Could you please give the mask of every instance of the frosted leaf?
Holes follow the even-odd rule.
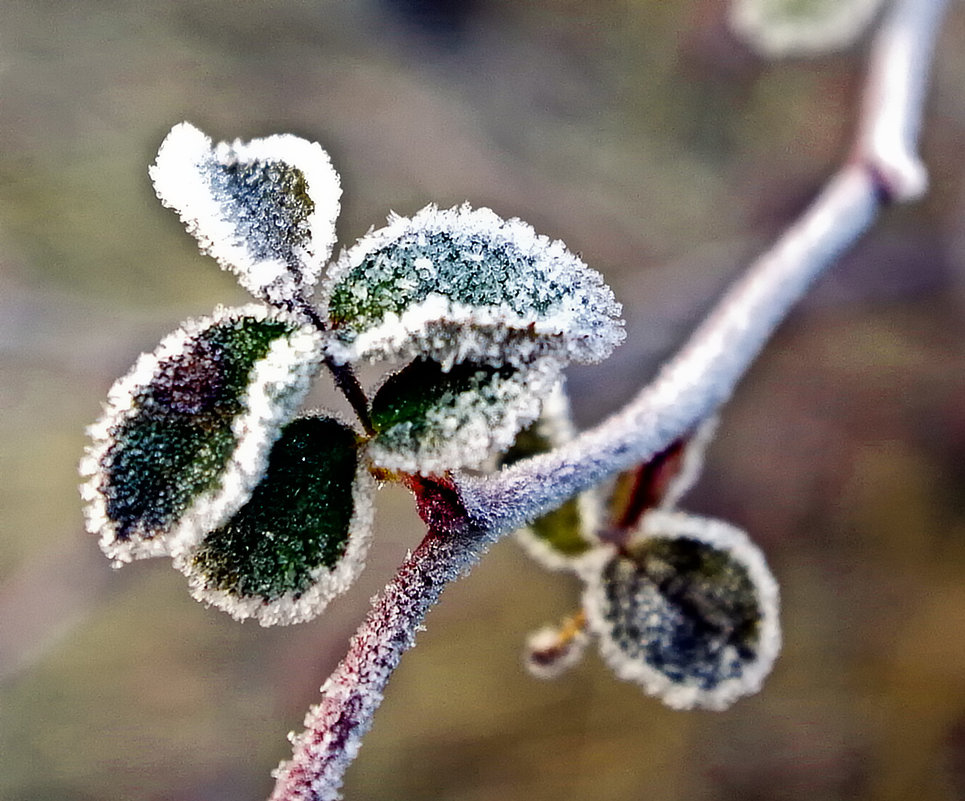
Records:
[[[535,631],[527,637],[524,653],[524,665],[530,674],[539,679],[555,679],[580,662],[590,639],[582,625],[583,620],[579,619],[565,621],[562,627],[547,626]]]
[[[515,532],[517,540],[527,553],[544,567],[551,570],[573,569],[577,559],[587,552],[597,541],[596,534],[601,525],[602,509],[599,491],[594,488],[566,501],[562,505]],[[528,457],[547,452],[573,438],[575,431],[571,418],[569,404],[564,387],[560,382],[543,404],[542,413],[536,422],[520,432],[512,446],[500,460],[501,464],[508,465]]]
[[[318,615],[332,598],[346,591],[363,567],[372,521],[372,495],[374,484],[365,465],[360,464],[356,436],[352,429],[333,419],[320,416],[300,417],[287,425],[271,450],[266,473],[245,505],[193,549],[180,555],[174,562],[189,578],[193,597],[225,611],[237,619],[255,618],[264,626],[304,622]]]
[[[619,305],[600,276],[558,242],[536,234],[530,226],[516,219],[504,220],[488,209],[472,209],[466,205],[448,210],[428,206],[411,218],[390,217],[388,226],[365,236],[330,268],[323,285],[329,318],[336,335],[330,354],[339,361],[428,357],[446,366],[463,361],[520,365],[546,355],[564,364],[569,361],[594,362],[605,358],[624,337]]]
[[[89,478],[82,487],[88,530],[100,536],[100,548],[116,562],[173,553],[194,543],[242,505],[261,476],[271,444],[308,389],[321,361],[319,334],[279,311],[255,305],[218,311],[212,317],[190,322],[164,339],[154,353],[141,355],[130,372],[112,386],[103,417],[88,430],[92,440],[81,463],[81,473]]]
[[[185,121],[172,129],[162,144],[150,173],[160,202],[178,212],[189,233],[196,238],[202,251],[214,257],[223,268],[234,273],[243,287],[258,298],[277,306],[287,307],[313,287],[333,249],[341,189],[339,179],[325,151],[318,144],[287,134],[241,142],[212,144],[211,139]]]
[[[724,709],[739,697],[756,692],[771,669],[780,647],[777,585],[760,552],[741,531],[723,522],[675,513],[654,511],[647,514],[624,554],[602,547],[592,560],[584,560],[586,586],[583,599],[590,627],[600,638],[601,655],[621,678],[639,683],[648,693],[659,696],[669,707]]]
[[[763,55],[773,57],[818,54],[843,48],[853,43],[868,27],[885,0],[732,0],[730,22],[735,32],[743,39]]]
[[[522,370],[463,361],[445,372],[437,362],[420,358],[389,378],[372,400],[371,419],[377,433],[370,443],[368,454],[374,464],[385,469],[430,475],[465,467],[476,467],[511,444],[517,432],[539,414],[541,399],[555,383],[557,376],[554,370],[531,368]]]

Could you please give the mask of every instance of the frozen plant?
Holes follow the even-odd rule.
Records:
[[[511,531],[543,566],[577,575],[584,585],[581,608],[529,637],[523,660],[534,675],[551,679],[576,662],[593,641],[615,673],[676,708],[722,709],[760,688],[780,649],[777,583],[749,536],[729,523],[688,515],[678,505],[697,475],[720,408],[769,336],[812,281],[870,226],[885,203],[919,197],[926,179],[915,152],[927,63],[943,4],[938,0],[900,0],[886,15],[874,46],[863,115],[850,158],[806,212],[726,295],[681,351],[624,409],[587,432],[574,431],[563,376],[568,363],[604,360],[625,337],[618,304],[601,276],[561,244],[488,209],[427,207],[410,217],[393,217],[332,259],[341,183],[322,147],[290,135],[217,145],[187,122],[171,129],[150,172],[160,200],[177,212],[202,249],[232,273],[257,302],[185,323],[112,387],[81,464],[88,527],[116,567],[140,558],[169,557],[199,601],[266,626],[312,620],[359,575],[367,551],[377,485],[396,481],[411,489],[428,533],[374,603],[297,737],[292,758],[276,770],[276,801],[337,799],[345,769],[355,757],[392,672],[447,583],[465,572],[491,543]],[[348,400],[356,419],[299,409],[311,385],[327,372]],[[385,377],[371,393],[359,385],[354,368],[365,361],[384,365]],[[747,1],[737,5],[740,19],[793,10],[798,5]],[[854,3],[864,17],[874,4]]]

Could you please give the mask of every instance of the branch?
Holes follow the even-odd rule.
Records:
[[[726,401],[770,336],[815,279],[867,231],[886,203],[912,201],[923,193],[928,181],[916,153],[931,51],[946,0],[898,0],[883,22],[872,48],[861,120],[850,157],[810,207],[720,300],[716,307],[673,360],[624,409],[555,452],[518,463],[489,477],[457,476],[451,484],[421,480],[412,483],[429,534],[381,594],[350,644],[349,652],[322,688],[322,701],[305,717],[306,732],[293,739],[293,759],[279,767],[272,801],[331,801],[338,798],[343,773],[356,754],[389,678],[445,585],[470,567],[490,543],[608,477],[643,462],[689,431]]]

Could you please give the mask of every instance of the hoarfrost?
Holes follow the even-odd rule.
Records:
[[[466,205],[442,211],[431,204],[410,219],[391,215],[388,226],[363,237],[331,266],[323,283],[328,315],[336,335],[330,354],[339,361],[409,359],[424,355],[447,366],[464,361],[521,366],[545,355],[563,363],[570,361],[595,362],[607,357],[624,336],[619,306],[603,279],[557,241],[538,235],[529,225],[517,219],[503,220],[488,208],[473,209]]]
[[[162,144],[150,174],[160,201],[177,212],[189,232],[196,238],[202,251],[214,257],[223,268],[234,273],[242,286],[256,297],[277,306],[290,307],[313,287],[335,244],[335,221],[339,212],[340,182],[327,154],[318,144],[287,134],[212,146],[211,139],[185,121],[172,129]]]
[[[743,532],[723,522],[672,512],[652,511],[647,513],[624,554],[604,546],[584,562],[584,604],[590,629],[599,636],[602,657],[621,678],[633,681],[674,708],[724,709],[740,697],[758,691],[779,652],[778,589],[762,555]]]
[[[244,507],[193,549],[175,558],[175,566],[188,576],[193,598],[226,611],[237,620],[255,618],[264,626],[293,624],[308,621],[322,612],[330,600],[346,591],[362,570],[372,524],[374,484],[367,466],[359,461],[354,431],[330,417],[302,417],[287,425],[271,452],[266,474]]]
[[[577,570],[579,560],[597,541],[597,533],[602,524],[603,506],[599,489],[595,487],[563,502],[561,506],[515,532],[516,539],[530,557],[549,570]],[[534,423],[518,435],[512,447],[502,458],[501,464],[508,465],[527,457],[547,452],[570,441],[577,434],[572,420],[568,397],[562,380],[554,388],[544,402],[540,416]]]
[[[440,474],[448,470],[478,467],[495,454],[509,448],[519,430],[539,416],[542,395],[546,395],[557,381],[557,374],[551,365],[539,365],[522,370],[464,362],[444,373],[438,363],[419,359],[388,380],[373,400],[372,415],[378,433],[369,445],[368,454],[374,464],[383,468],[427,475]]]
[[[99,535],[102,551],[118,564],[145,557],[176,554],[190,547],[239,508],[262,476],[269,448],[283,425],[303,398],[321,362],[320,336],[314,329],[301,325],[284,313],[253,304],[242,308],[218,308],[212,317],[188,322],[163,340],[154,353],[141,355],[130,372],[112,386],[102,417],[87,430],[91,440],[79,467],[87,480],[81,488],[88,531]]]

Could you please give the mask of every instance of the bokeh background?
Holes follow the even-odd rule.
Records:
[[[348,0],[282,1],[0,0],[0,798],[11,801],[237,801],[268,796],[271,769],[290,753],[284,734],[297,727],[374,594],[420,537],[421,526],[404,491],[383,491],[369,566],[358,586],[315,622],[280,631],[239,624],[190,600],[182,577],[160,559],[113,572],[82,525],[75,466],[110,383],[183,319],[246,298],[154,199],[146,169],[168,128],[186,118],[220,140],[289,131],[323,142],[342,174],[345,191],[339,238],[347,245],[392,210],[410,214],[426,203],[487,205],[562,240],[605,274],[626,307],[628,341],[607,364],[570,372],[577,421],[587,426],[625,402],[684,337],[722,287],[802,209],[845,154],[854,122],[866,45],[820,59],[764,63],[728,32],[725,0]],[[965,799],[965,11],[955,2],[941,36],[922,148],[934,182],[923,204],[890,212],[789,319],[728,406],[704,476],[685,506],[743,525],[763,547],[783,588],[786,648],[763,692],[723,713],[674,713],[611,675],[594,653],[562,680],[541,683],[522,672],[518,654],[526,633],[573,610],[579,589],[567,577],[544,573],[509,540],[495,547],[471,575],[449,589],[395,678],[345,788],[351,801],[527,801]]]

